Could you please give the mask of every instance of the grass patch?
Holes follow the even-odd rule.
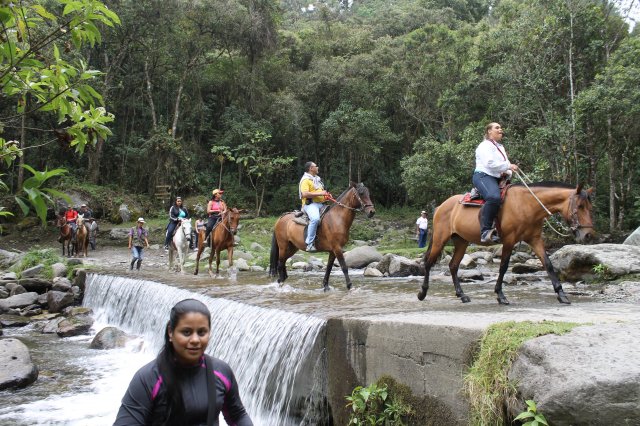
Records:
[[[44,264],[44,270],[39,275],[48,279],[53,279],[53,270],[51,266],[56,263],[66,263],[63,258],[58,255],[57,250],[52,248],[46,249],[33,248],[26,253],[20,262],[12,267],[11,270],[15,272],[20,277],[23,271],[40,264]]]
[[[464,379],[465,385],[465,391],[471,403],[470,424],[475,425],[502,425],[506,424],[503,407],[508,403],[515,400],[516,389],[508,380],[507,375],[520,347],[524,342],[533,338],[548,334],[563,335],[581,324],[554,321],[534,322],[529,321],[521,322],[514,321],[490,325],[480,343],[479,352]]]

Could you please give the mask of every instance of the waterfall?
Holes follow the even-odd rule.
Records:
[[[220,298],[213,298],[156,282],[112,276],[88,274],[83,305],[93,309],[96,321],[119,327],[129,333],[142,336],[152,352],[157,353],[161,348],[171,307],[181,299],[192,298],[202,301],[211,310],[211,337],[207,353],[225,361],[232,367],[238,381],[242,400],[255,425],[275,426],[301,424],[325,424],[329,415],[323,401],[326,394],[326,370],[317,367],[323,365],[322,334],[325,329],[325,320],[286,311],[258,307]]]

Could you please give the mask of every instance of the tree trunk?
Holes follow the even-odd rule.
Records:
[[[607,145],[609,148],[607,152],[609,171],[609,211],[610,219],[609,223],[610,231],[616,229],[616,178],[615,179],[616,171],[616,162],[613,144],[613,138],[611,129],[612,121],[610,115],[607,119]]]
[[[155,131],[157,128],[157,119],[156,114],[155,107],[152,94],[153,94],[151,81],[148,70],[148,60],[145,60],[144,66],[144,70],[146,82],[146,91],[147,99],[149,103],[152,121],[152,129]]]

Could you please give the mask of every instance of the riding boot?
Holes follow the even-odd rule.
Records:
[[[137,270],[140,270],[142,259],[138,259],[136,267]]]
[[[134,264],[135,264],[136,260],[137,259],[133,258],[130,264],[130,270],[133,270]]]

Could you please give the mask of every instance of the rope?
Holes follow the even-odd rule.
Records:
[[[532,183],[532,180],[523,172],[519,170],[514,171],[531,194],[538,202],[549,216],[554,216],[546,207],[530,188],[527,184],[526,180]],[[556,233],[560,236],[565,237],[570,237],[570,234],[564,234],[555,229],[548,219],[546,217],[545,220],[546,224]]]

